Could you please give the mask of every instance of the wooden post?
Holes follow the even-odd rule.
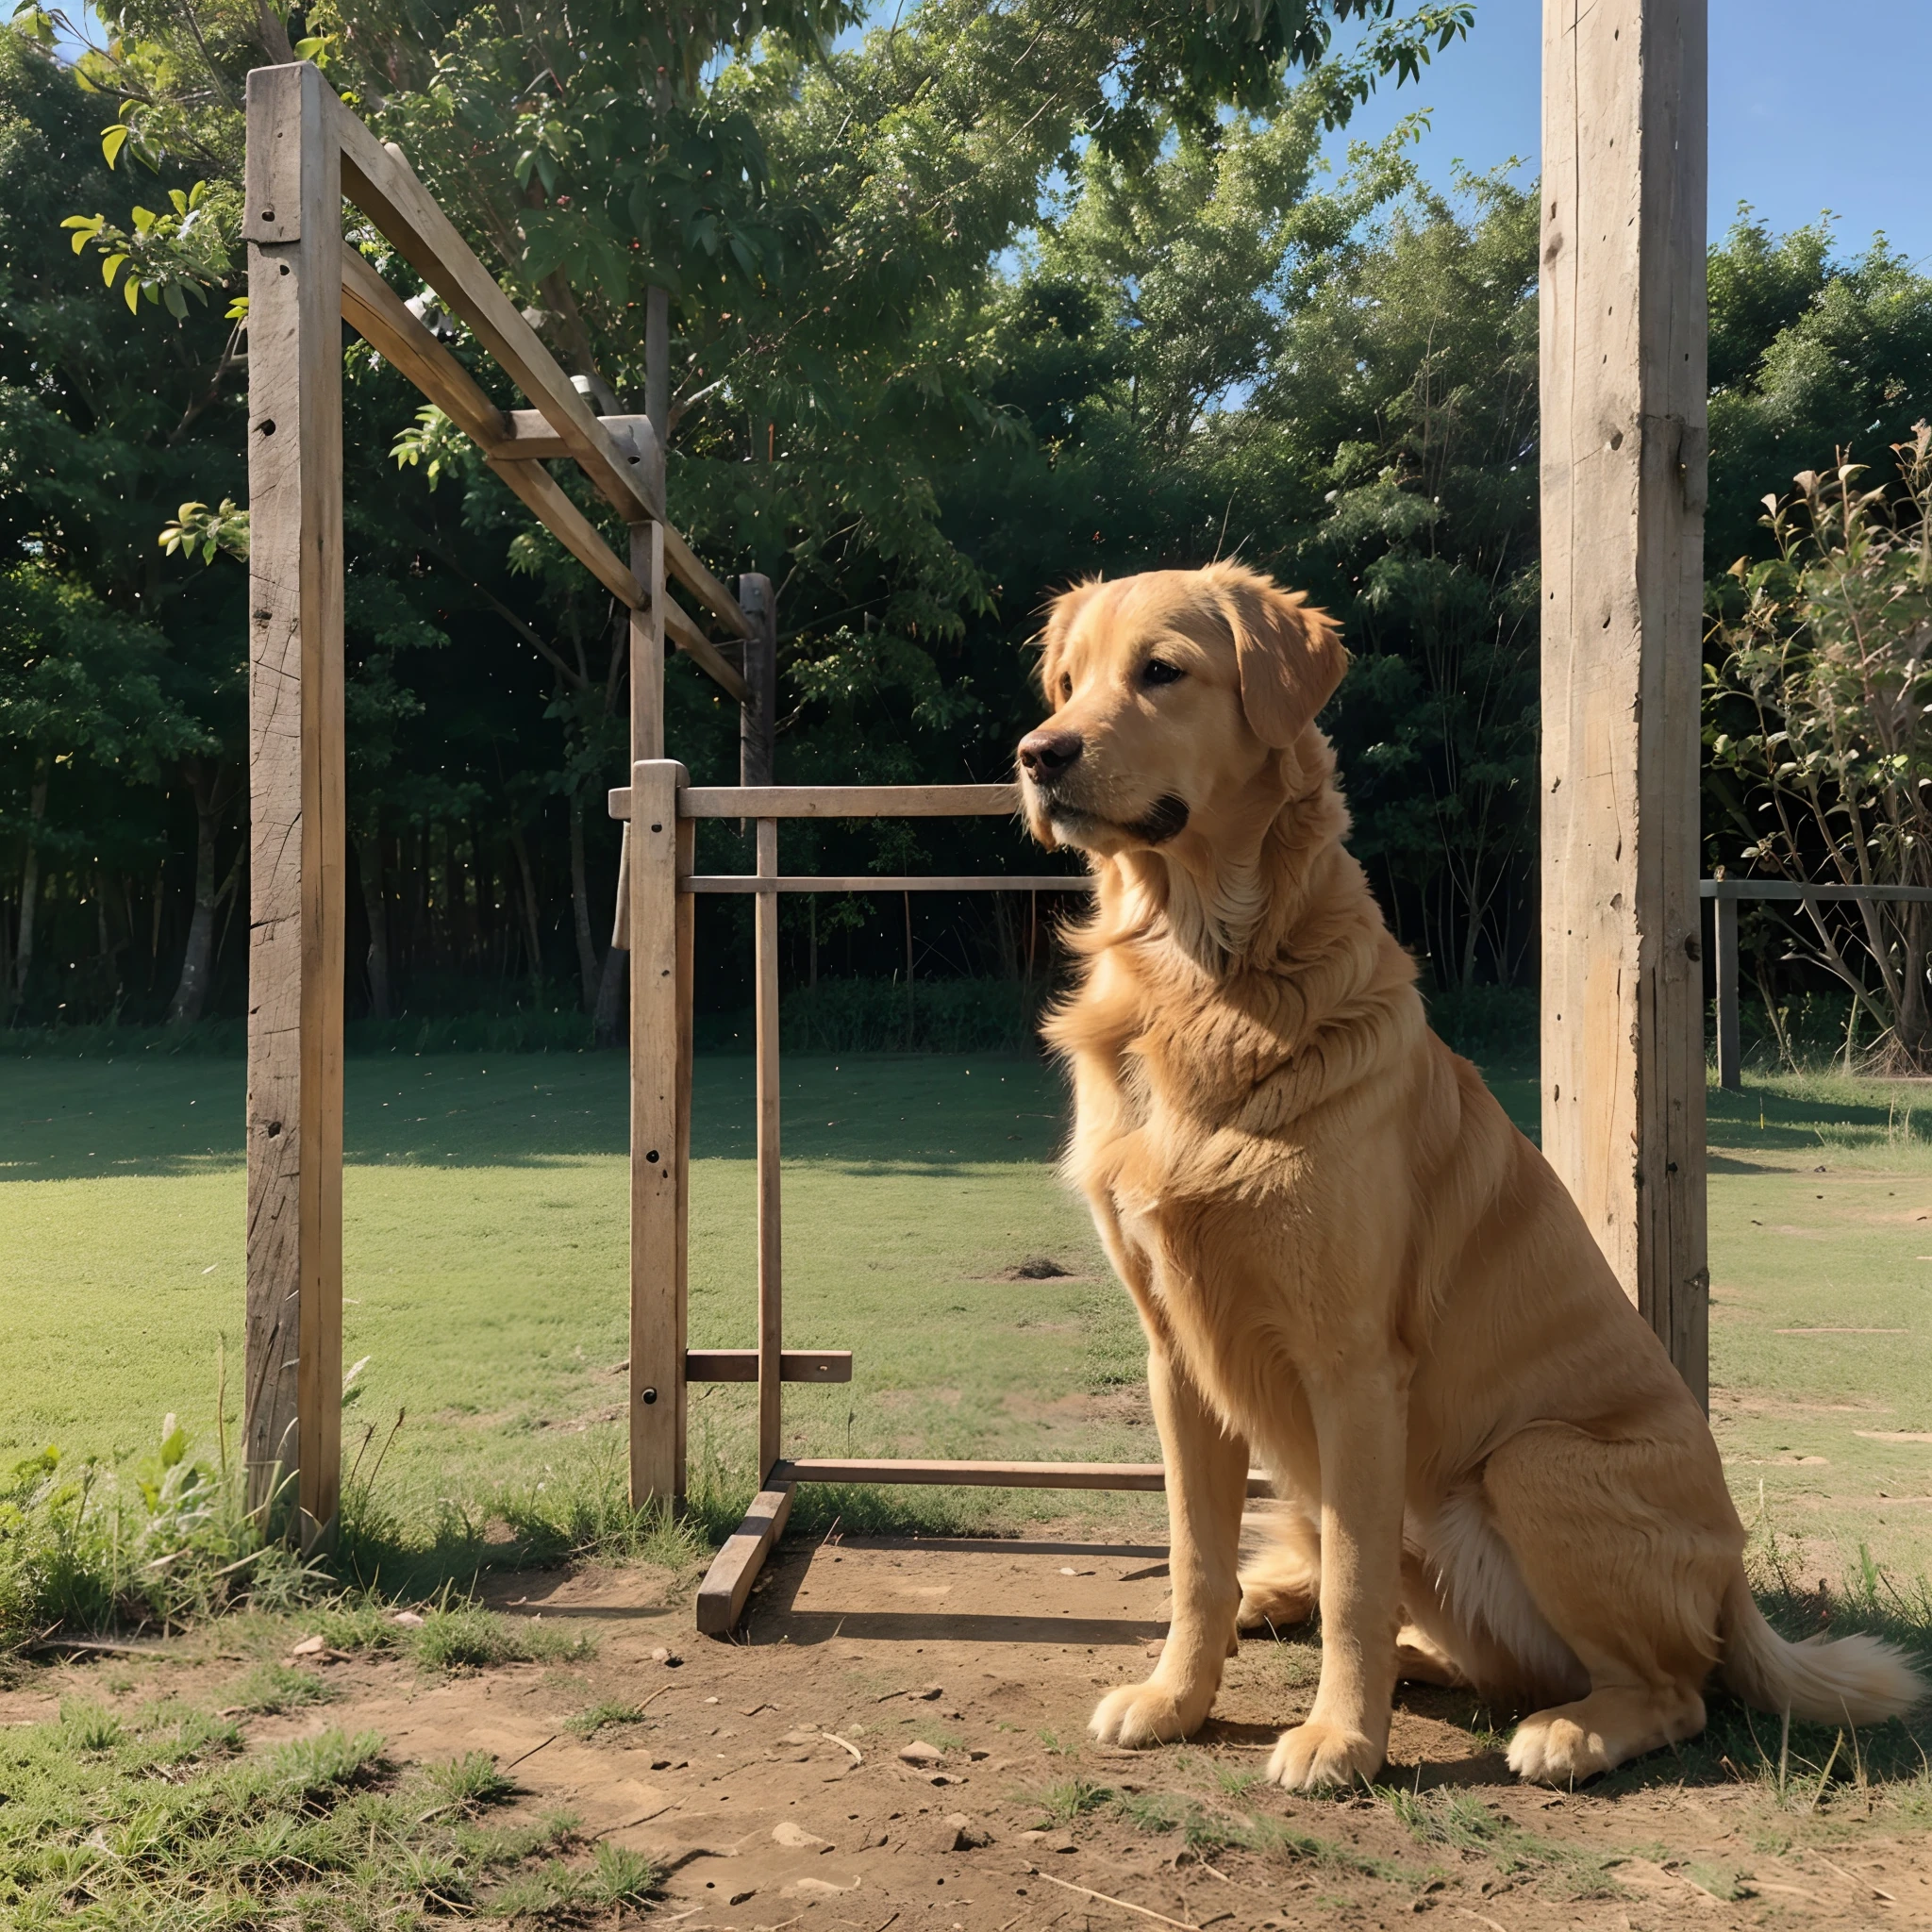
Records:
[[[782,1303],[778,952],[778,896],[774,885],[757,893],[755,914],[755,959],[758,1297],[758,1474],[760,1490],[781,1452]],[[759,877],[774,879],[777,872],[777,824],[774,819],[757,821],[757,859]]]
[[[679,1496],[684,1487],[686,1305],[684,1287],[685,1150],[688,1145],[689,981],[679,908],[677,791],[686,775],[681,764],[650,758],[633,764],[630,808],[631,846],[630,1079],[631,1121],[630,1333],[629,1381],[630,1491],[633,1507]]]
[[[738,601],[752,627],[743,646],[743,672],[752,697],[741,710],[741,783],[747,786],[774,784],[776,706],[776,630],[774,599],[770,577],[758,574],[742,574],[737,581]]]
[[[1543,1145],[1623,1282],[1701,1400],[1707,1385],[1703,1001],[1697,871],[1702,531],[1707,463],[1706,364],[1707,24],[1705,0],[1545,0],[1541,315],[1542,573],[1542,874],[1541,1062]]]
[[[1738,1091],[1741,1086],[1740,1007],[1739,906],[1735,897],[1720,896],[1713,901],[1716,949],[1715,969],[1717,1056],[1720,1083],[1724,1090]]]
[[[248,1024],[246,1320],[243,1439],[250,1505],[259,1509],[287,1497],[305,1548],[333,1533],[341,1481],[342,1035],[345,905],[342,591],[341,167],[320,72],[305,62],[254,71],[247,76],[244,212],[249,288],[250,683],[250,989]]]

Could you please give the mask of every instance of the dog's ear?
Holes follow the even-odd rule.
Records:
[[[1058,687],[1060,661],[1067,638],[1077,613],[1102,587],[1104,579],[1097,575],[1074,585],[1054,597],[1041,639],[1041,651],[1035,669],[1049,710],[1058,710],[1062,701]]]
[[[1217,595],[1234,636],[1241,705],[1252,730],[1267,744],[1279,750],[1292,743],[1332,695],[1347,668],[1347,655],[1333,618],[1307,604],[1305,592],[1286,592],[1257,573],[1223,567],[1215,572]]]

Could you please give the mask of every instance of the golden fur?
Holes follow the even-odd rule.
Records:
[[[1701,1729],[1712,1670],[1748,1699],[1826,1721],[1871,1722],[1910,1707],[1924,1688],[1893,1652],[1867,1638],[1790,1646],[1765,1625],[1744,1580],[1741,1530],[1705,1417],[1615,1279],[1559,1180],[1481,1083],[1427,1028],[1414,974],[1343,841],[1348,823],[1328,744],[1311,722],[1346,666],[1331,620],[1243,567],[1225,565],[1085,584],[1057,600],[1044,634],[1041,675],[1054,715],[1021,744],[1022,800],[1035,836],[1086,852],[1097,882],[1095,914],[1074,937],[1084,974],[1046,1030],[1073,1074],[1076,1120],[1065,1160],[1147,1330],[1150,1389],[1168,1474],[1174,1613],[1155,1674],[1103,1698],[1091,1727],[1104,1741],[1143,1745],[1188,1736],[1207,1718],[1237,1627],[1322,1615],[1324,1669],[1309,1718],[1280,1738],[1270,1775],[1297,1790],[1374,1774],[1383,1762],[1397,1674],[1457,1683],[1539,1708],[1515,1732],[1508,1761],[1522,1776],[1569,1783]],[[1238,1548],[1250,1457],[1269,1470],[1282,1499],[1260,1561],[1238,1577]]]

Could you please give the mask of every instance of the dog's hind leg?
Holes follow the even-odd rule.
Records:
[[[1572,1784],[1701,1731],[1706,1720],[1702,1688],[1719,1654],[1721,1605],[1743,1544],[1743,1533],[1724,1487],[1714,1447],[1665,1415],[1647,1437],[1607,1440],[1564,1424],[1543,1423],[1525,1428],[1491,1454],[1482,1477],[1485,1501],[1539,1610],[1589,1674],[1589,1694],[1531,1715],[1520,1725],[1509,1746],[1508,1762],[1525,1779]]]
[[[1243,1631],[1264,1628],[1291,1628],[1309,1622],[1318,1607],[1321,1576],[1320,1531],[1301,1506],[1290,1500],[1265,1508],[1255,1515],[1256,1541],[1240,1572],[1241,1593],[1236,1626]]]
[[[1116,1689],[1101,1700],[1090,1723],[1091,1732],[1101,1742],[1137,1746],[1178,1740],[1197,1729],[1210,1709],[1234,1634],[1240,1586],[1237,1574],[1241,1517],[1245,1497],[1248,1450],[1245,1441],[1225,1432],[1184,1369],[1158,1344],[1150,1350],[1148,1381],[1166,1466],[1173,1602],[1172,1624],[1157,1667],[1146,1682]]]

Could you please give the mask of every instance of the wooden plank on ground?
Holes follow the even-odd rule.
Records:
[[[642,494],[642,480],[627,462],[548,349],[422,184],[398,146],[379,142],[367,127],[331,93],[327,97],[341,155],[343,190],[470,329],[550,425],[604,498],[628,522],[662,517],[664,505]]]
[[[758,1379],[758,1351],[755,1349],[688,1350],[686,1373],[688,1381],[752,1383]],[[785,1382],[828,1384],[850,1382],[852,1372],[851,1351],[782,1350],[780,1379]]]
[[[1155,1491],[1165,1489],[1163,1465],[1013,1461],[801,1457],[779,1459],[768,1479],[774,1485],[806,1482],[873,1484],[906,1484]],[[1250,1470],[1247,1493],[1253,1498],[1274,1495],[1272,1480],[1263,1470]]]
[[[631,1146],[629,1427],[632,1506],[675,1498],[684,1487],[682,1463],[686,1311],[680,1288],[682,1053],[677,916],[675,791],[686,775],[680,764],[659,759],[633,763],[633,791],[644,807],[632,829],[629,1033]]]
[[[1699,1398],[1707,1392],[1704,1048],[1698,874],[1703,513],[1707,447],[1706,380],[1706,0],[1545,0],[1541,313],[1542,605],[1541,1038],[1542,1144],[1623,1283]]]
[[[780,1452],[782,1401],[780,1389],[783,1342],[780,1131],[778,908],[775,891],[762,891],[757,896],[754,919],[758,1230],[758,1467],[760,1485]],[[761,819],[757,823],[756,846],[759,873],[775,876],[778,829],[774,820]]]
[[[310,63],[255,70],[247,78],[244,211],[250,296],[249,484],[253,531],[249,567],[250,943],[248,1024],[246,1312],[243,1450],[251,1505],[291,1500],[304,1546],[331,1535],[339,1510],[341,1341],[342,993],[345,952],[344,745],[340,186],[324,83]]]
[[[740,1527],[720,1549],[698,1592],[695,1624],[702,1634],[724,1637],[735,1626],[764,1561],[781,1537],[791,1506],[792,1491],[789,1485],[772,1485],[760,1490]]]

